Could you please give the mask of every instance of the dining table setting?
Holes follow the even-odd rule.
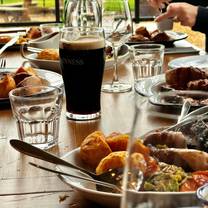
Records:
[[[133,24],[126,1],[116,0],[116,5],[122,4],[113,14],[104,7],[112,0],[105,0],[103,4],[102,27],[92,25],[99,22],[99,9],[94,5],[95,12],[82,19],[74,19],[66,11],[76,12],[76,5],[67,5],[64,11],[67,16],[65,23],[50,23],[28,27],[0,29],[0,156],[0,195],[1,207],[38,207],[106,208],[115,207],[126,208],[141,207],[151,208],[178,207],[196,208],[208,206],[208,155],[207,151],[208,121],[208,72],[208,57],[205,51],[187,40],[187,34],[169,29],[161,32],[154,22]]]

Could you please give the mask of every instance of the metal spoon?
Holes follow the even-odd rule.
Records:
[[[105,182],[100,181],[93,179],[77,175],[75,175],[61,171],[59,171],[49,168],[44,167],[40,165],[30,162],[29,163],[29,164],[37,168],[47,171],[55,173],[61,175],[69,176],[70,177],[80,179],[86,181],[92,182],[96,184],[97,185],[103,186],[108,188],[112,189],[113,192],[119,192],[120,194],[121,190],[121,189],[115,185]]]
[[[81,167],[77,166],[62,159],[56,156],[38,148],[30,144],[20,140],[15,139],[11,139],[10,142],[11,146],[17,150],[18,151],[26,155],[43,160],[49,162],[73,168],[83,173],[85,173],[89,175],[96,180],[97,180],[110,183],[111,184],[113,184],[119,187],[121,186],[121,182],[123,178],[123,170],[119,169],[112,169],[100,175],[96,175],[96,174],[85,169]],[[134,174],[135,175],[134,177],[139,179],[140,176],[135,173]]]

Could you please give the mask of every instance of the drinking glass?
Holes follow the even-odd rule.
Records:
[[[117,59],[118,55],[118,51],[121,45],[122,45],[127,41],[129,37],[132,33],[132,20],[129,5],[127,0],[103,0],[102,9],[102,26],[104,29],[106,41],[107,41],[113,49],[114,63],[114,70],[113,79],[111,83],[107,83],[103,84],[102,89],[103,92],[110,92],[114,93],[127,92],[131,90],[131,85],[127,83],[122,83],[119,81],[118,74],[118,64]]]
[[[51,86],[30,86],[26,87],[21,87],[13,89],[9,93],[9,97],[12,109],[13,114],[16,120],[19,139],[32,144],[42,149],[46,149],[50,148],[58,143],[59,127],[59,120],[61,112],[62,104],[62,90]]]
[[[64,18],[65,26],[67,27],[71,27],[75,26],[75,27],[79,26],[92,27],[97,27],[101,26],[101,13],[100,4],[96,1],[98,0],[67,0],[65,1],[64,10]]]
[[[68,119],[79,120],[86,120],[95,119],[101,116],[101,112],[100,101],[101,87],[103,75],[105,59],[105,41],[104,36],[103,29],[98,27],[67,27],[61,30],[60,49],[59,51],[60,57],[61,70],[64,82],[66,97],[66,105],[67,111],[66,115]]]

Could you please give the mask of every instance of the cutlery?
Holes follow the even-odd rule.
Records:
[[[9,47],[15,44],[19,37],[18,35],[14,37],[8,42],[0,49],[0,55]]]
[[[185,100],[182,106],[181,113],[179,117],[178,116],[178,120],[177,123],[181,122],[183,119],[188,113],[191,107],[191,102],[190,104],[189,100]]]
[[[93,177],[94,176],[96,176],[96,174],[85,169],[81,167],[79,167],[60,158],[54,155],[32,145],[23,141],[15,139],[11,139],[10,142],[11,146],[18,151],[29,156],[37,158],[48,162],[65,166],[79,170]]]
[[[123,170],[121,169],[112,169],[107,172],[103,173],[104,174],[97,175],[94,173],[76,165],[66,161],[56,156],[38,148],[30,144],[20,140],[15,139],[11,139],[10,142],[11,146],[18,151],[26,155],[43,160],[57,165],[61,165],[76,169],[82,173],[85,173],[91,176],[93,179],[101,181],[106,182],[119,186],[121,186],[121,182],[123,178]],[[138,180],[140,179],[140,175],[136,175],[138,174],[133,172],[135,180],[138,178]]]
[[[63,175],[79,179],[86,181],[92,182],[96,184],[97,185],[103,186],[111,189],[115,191],[120,193],[121,191],[121,189],[115,185],[105,182],[100,181],[93,179],[81,176],[75,175],[61,171],[59,171],[49,168],[44,167],[40,165],[30,162],[29,163],[29,164],[37,168],[47,171],[55,173],[61,175]]]

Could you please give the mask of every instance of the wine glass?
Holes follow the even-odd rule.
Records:
[[[129,5],[127,0],[103,0],[102,7],[102,26],[104,30],[106,40],[113,50],[114,64],[114,70],[113,79],[111,83],[107,83],[103,84],[102,89],[103,92],[110,92],[114,93],[127,92],[131,90],[131,85],[127,83],[123,83],[119,82],[118,75],[118,51],[120,47],[124,44],[132,33],[132,20]]]
[[[65,26],[68,27],[81,27],[79,26],[86,27],[97,27],[101,26],[101,10],[99,2],[96,0],[66,0],[64,4],[64,18]]]

